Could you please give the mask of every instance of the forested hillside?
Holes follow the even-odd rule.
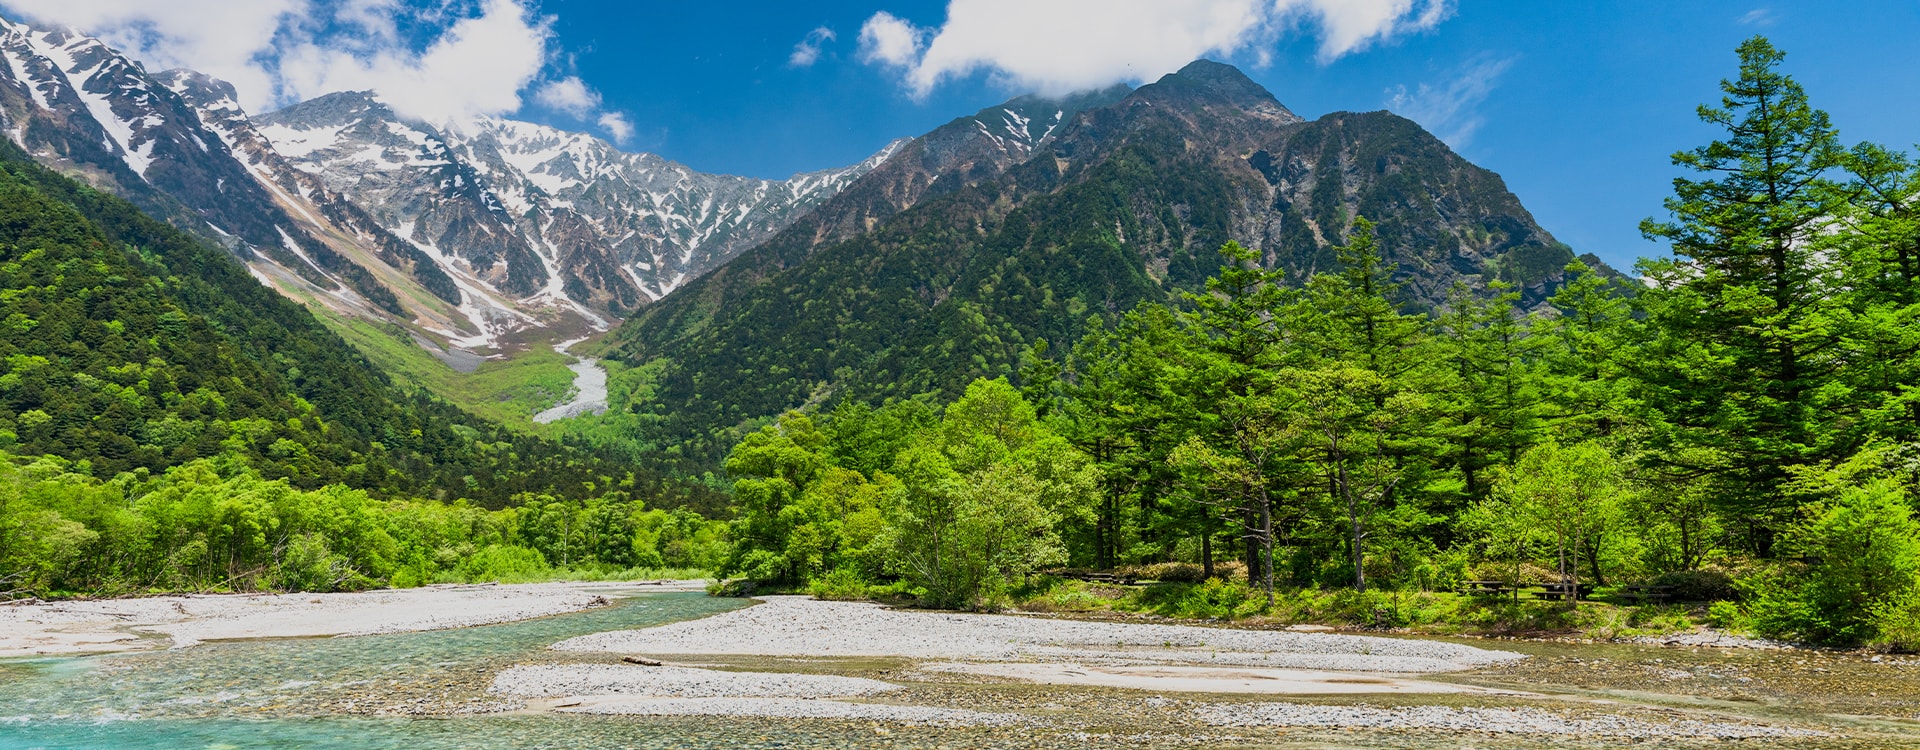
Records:
[[[820,596],[904,596],[943,606],[1140,610],[1185,616],[1331,618],[1380,627],[1432,621],[1527,628],[1632,627],[1588,621],[1595,609],[1517,599],[1520,586],[1548,583],[1563,594],[1595,586],[1618,603],[1682,600],[1698,606],[1640,611],[1813,643],[1920,647],[1920,408],[1920,162],[1872,143],[1847,149],[1763,37],[1740,46],[1740,72],[1700,114],[1722,137],[1673,157],[1682,170],[1664,220],[1647,220],[1642,231],[1671,245],[1673,256],[1640,264],[1651,284],[1638,288],[1573,261],[1543,308],[1527,305],[1522,285],[1459,283],[1430,311],[1407,299],[1406,254],[1388,249],[1417,237],[1355,216],[1320,271],[1298,283],[1249,246],[1224,242],[1203,288],[1164,302],[1136,290],[1121,315],[1051,297],[1033,278],[1096,277],[1145,285],[1119,247],[1045,231],[1159,231],[1112,213],[1072,214],[1074,221],[1019,223],[1040,246],[1071,245],[1077,253],[1010,254],[991,270],[955,268],[956,321],[950,350],[886,349],[864,399],[932,390],[932,396],[788,415],[746,436],[726,459],[739,509],[728,571],[753,579],[804,584]],[[1014,300],[1038,309],[1024,330],[1067,334],[1082,314],[1089,333],[1064,349],[992,334]],[[1141,589],[1084,587],[1037,573],[1056,566],[1130,570],[1163,583]],[[1197,189],[1206,181],[1165,165],[1108,198]],[[873,329],[912,321],[911,287],[875,291]],[[956,400],[917,368],[940,362],[974,380]],[[1028,345],[1013,379],[990,379],[993,348]],[[877,271],[914,245],[883,233],[869,245]],[[764,343],[774,350],[808,334],[809,304],[773,309],[804,327]],[[964,225],[948,228],[946,249],[972,242]],[[1100,202],[1041,204],[1063,212]],[[1468,582],[1488,597],[1452,595]]]
[[[1337,113],[1306,123],[1230,66],[1200,61],[1130,94],[1118,89],[1074,101],[1076,112],[1028,148],[955,159],[948,172],[911,171],[885,164],[809,217],[733,264],[640,313],[617,331],[612,356],[635,368],[599,435],[639,442],[645,457],[696,472],[715,465],[729,444],[783,410],[846,400],[876,402],[934,391],[950,399],[975,378],[1011,375],[1026,348],[1037,341],[1069,342],[1145,302],[1166,302],[1199,288],[1215,266],[1214,249],[1233,238],[1257,250],[1260,266],[1286,271],[1295,286],[1316,272],[1338,268],[1332,255],[1357,215],[1375,219],[1385,257],[1397,264],[1395,301],[1423,311],[1441,305],[1455,281],[1484,296],[1496,280],[1514,285],[1524,306],[1537,307],[1559,286],[1573,253],[1537,226],[1496,175],[1467,163],[1417,125],[1388,113]],[[894,214],[873,210],[882,200],[917,184],[922,191],[911,207]],[[953,142],[969,123],[993,139],[986,112],[930,134]],[[844,239],[842,213],[873,228]]]
[[[601,455],[501,429],[420,393],[401,391],[301,307],[259,283],[232,257],[137,211],[129,204],[40,168],[10,144],[0,144],[0,284],[0,358],[0,440],[15,454],[60,456],[101,478],[132,470],[160,471],[201,458],[230,457],[270,478],[284,477],[301,489],[340,484],[386,496],[461,498],[497,508],[519,493],[540,492],[575,498],[599,494],[592,488],[623,480],[653,494],[665,486]]]

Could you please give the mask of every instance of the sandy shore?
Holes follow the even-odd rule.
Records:
[[[362,635],[433,630],[499,623],[578,611],[607,603],[606,594],[619,589],[670,590],[698,589],[700,582],[675,582],[670,585],[605,584],[455,585],[336,594],[255,594],[166,596],[124,599],[44,602],[0,607],[0,657],[62,655],[190,646],[207,640]]]

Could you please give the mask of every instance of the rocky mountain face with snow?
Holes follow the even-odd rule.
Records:
[[[487,117],[438,127],[404,120],[365,92],[332,94],[256,118],[259,128],[280,154],[341,192],[405,238],[448,259],[500,291],[520,297],[573,301],[596,311],[626,312],[659,298],[771,235],[890,156],[897,144],[852,167],[802,175],[783,181],[705,174],[651,154],[625,153],[596,138],[529,123]]]
[[[145,210],[220,243],[258,269],[269,268],[294,283],[322,292],[353,306],[397,315],[402,309],[393,293],[357,264],[317,238],[238,161],[221,138],[206,128],[192,107],[133,62],[94,39],[66,31],[39,31],[0,20],[0,125],[11,139],[44,163],[126,197]]]
[[[909,145],[903,139],[854,166],[774,180],[704,174],[651,154],[626,153],[595,137],[493,117],[435,125],[403,119],[367,92],[336,93],[260,116],[248,114],[228,84],[191,71],[151,72],[99,41],[69,30],[44,30],[0,20],[0,129],[39,161],[132,200],[145,210],[224,246],[246,262],[258,278],[295,298],[342,313],[395,320],[449,345],[484,348],[517,331],[548,326],[607,325],[717,267],[791,224]]]

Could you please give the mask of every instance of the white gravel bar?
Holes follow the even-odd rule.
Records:
[[[672,666],[651,667],[597,664],[516,665],[498,674],[492,684],[491,693],[522,697],[544,697],[606,695],[688,698],[742,697],[813,698],[867,696],[898,690],[896,685],[875,680],[842,676],[724,671]]]
[[[607,604],[607,598],[590,587],[611,590],[603,585],[535,584],[527,585],[452,585],[347,593],[184,595],[121,599],[43,602],[0,607],[0,657],[49,655],[136,650],[159,646],[186,647],[208,640],[366,635],[446,629],[509,622],[578,611]]]
[[[1033,722],[1031,718],[1015,714],[982,712],[962,709],[884,704],[857,703],[829,700],[754,698],[622,698],[587,702],[579,706],[557,709],[566,713],[666,716],[711,716],[857,720],[944,726],[1001,726]]]
[[[1461,671],[1525,656],[1444,642],[1342,635],[1146,624],[1087,622],[1012,616],[898,610],[871,603],[817,601],[798,596],[766,597],[762,604],[710,617],[644,629],[593,634],[560,642],[554,648],[568,651],[700,655],[745,655],[823,657],[887,657],[989,661],[1075,661],[1100,664],[1173,664],[1228,665],[1406,674]]]
[[[1627,716],[1609,715],[1576,718],[1559,712],[1529,708],[1492,708],[1425,706],[1385,708],[1362,705],[1341,706],[1288,703],[1210,705],[1196,709],[1198,716],[1209,725],[1227,727],[1312,727],[1423,730],[1511,734],[1574,735],[1630,739],[1687,738],[1744,739],[1822,736],[1818,732],[1786,727],[1690,720],[1652,721]]]

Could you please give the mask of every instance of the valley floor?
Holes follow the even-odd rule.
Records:
[[[1568,747],[1599,748],[1649,740],[1663,747],[1884,747],[1920,743],[1920,661],[1861,653],[1398,637],[894,609],[874,604],[771,595],[752,602],[695,595],[696,583],[618,583],[452,586],[332,595],[181,596],[0,606],[0,655],[174,647],[170,650],[87,659],[0,660],[0,671],[51,697],[0,712],[0,735],[121,741],[142,730],[221,740],[247,733],[312,740],[321,729],[366,746],[461,747],[486,738],[506,746],[600,746],[1069,747]],[[318,641],[288,637],[415,633]],[[83,686],[80,675],[99,675],[113,686]],[[420,716],[466,717],[456,721],[403,721]],[[491,627],[426,631],[519,620]]]

